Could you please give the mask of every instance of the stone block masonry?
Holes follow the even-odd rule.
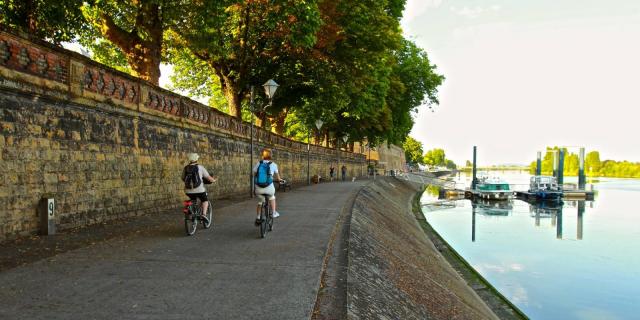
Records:
[[[0,29],[0,240],[37,233],[39,221],[36,208],[40,199],[46,194],[53,195],[57,205],[56,220],[59,230],[83,226],[121,217],[153,213],[161,209],[179,206],[184,197],[180,176],[188,152],[201,153],[201,163],[220,180],[209,187],[210,194],[216,198],[249,193],[250,157],[250,125],[213,109],[92,61],[82,56],[24,36],[18,36]],[[307,176],[307,145],[260,129],[254,129],[254,162],[262,147],[271,147],[281,172],[295,183],[305,183]],[[337,159],[337,151],[311,145],[311,174],[327,176],[331,162]],[[364,155],[342,152],[339,158],[349,167],[349,176],[363,176],[366,169]]]

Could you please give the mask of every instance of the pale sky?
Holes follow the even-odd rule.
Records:
[[[481,165],[512,163],[528,163],[535,160],[536,152],[547,146],[584,146],[588,150],[599,150],[602,159],[626,160],[640,162],[640,146],[638,130],[640,121],[640,0],[408,0],[402,24],[405,35],[427,51],[432,62],[447,79],[440,89],[440,104],[433,113],[425,106],[421,107],[411,135],[423,143],[425,151],[436,147],[444,149],[448,158],[459,164],[472,159],[472,145],[478,145],[478,160]]]

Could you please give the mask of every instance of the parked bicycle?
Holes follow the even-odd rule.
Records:
[[[269,200],[265,200],[262,205],[260,215],[260,226],[259,226],[261,238],[265,238],[268,231],[272,231],[274,222],[273,213],[269,204]],[[269,195],[262,195],[265,199],[269,199]]]
[[[210,228],[213,224],[212,203],[210,202],[206,213],[202,215],[202,204],[199,198],[195,200],[187,200],[183,202],[184,206],[183,213],[185,214],[184,218],[184,222],[186,234],[190,236],[194,234],[196,231],[198,223],[202,223],[202,226],[206,229]]]

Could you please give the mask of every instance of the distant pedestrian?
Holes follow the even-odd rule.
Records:
[[[335,169],[332,164],[330,167],[330,181],[334,181],[333,180],[335,176]]]
[[[342,180],[344,182],[346,178],[347,169],[345,165],[344,164],[341,168]]]

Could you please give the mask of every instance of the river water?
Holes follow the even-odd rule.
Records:
[[[500,203],[490,202],[473,203],[468,200],[438,200],[436,190],[430,188],[422,197],[423,212],[427,220],[442,237],[483,276],[506,297],[532,319],[640,319],[640,201],[640,180],[628,179],[600,178],[591,182],[597,191],[595,201],[565,201],[560,205],[537,205],[518,200]],[[525,173],[495,172],[519,190],[526,189],[529,175]],[[469,176],[459,175],[455,178],[459,188],[470,183]],[[576,182],[576,178],[565,178],[565,182]]]

